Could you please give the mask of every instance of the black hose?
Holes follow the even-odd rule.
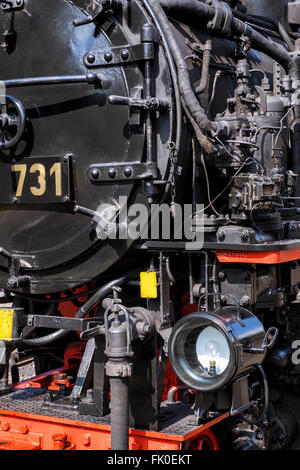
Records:
[[[250,15],[244,14],[233,9],[233,15],[243,21],[253,23],[264,28],[268,28],[272,27],[273,30],[278,32],[281,38],[287,45],[290,51],[294,51],[294,45],[287,31],[284,27],[281,22],[273,18],[266,17],[262,16]]]
[[[111,293],[112,287],[126,283],[129,279],[136,276],[139,271],[135,270],[118,278],[111,281],[106,284],[101,288],[79,309],[75,316],[77,318],[84,318],[86,314],[88,314],[94,306],[96,306],[103,298]],[[21,345],[32,347],[40,347],[61,339],[65,337],[69,332],[68,330],[61,329],[42,337],[31,339],[21,339],[20,341]]]
[[[288,51],[282,46],[268,39],[234,16],[231,25],[232,33],[240,37],[248,32],[250,41],[255,49],[266,54],[283,66],[286,71],[288,71],[292,61]],[[192,18],[206,23],[214,18],[215,14],[215,8],[207,5],[197,0],[159,0],[160,5],[171,15],[180,13],[188,15]]]
[[[276,29],[280,35],[282,39],[287,45],[290,50],[290,51],[294,51],[295,49],[293,42],[289,35],[287,30],[285,28],[282,23],[274,18],[269,17],[271,18],[260,16],[251,16],[251,18],[252,18],[265,21],[271,23]]]
[[[213,125],[200,105],[192,89],[187,64],[185,58],[178,45],[171,28],[171,25],[167,17],[159,3],[154,0],[148,0],[152,10],[159,20],[163,29],[177,67],[178,79],[181,95],[190,113],[193,117],[200,128],[208,132],[209,132],[213,129]],[[209,154],[213,153],[215,149],[213,145],[206,135],[202,134],[202,138],[199,142],[202,148]]]
[[[282,65],[286,72],[289,72],[289,69],[292,63],[292,60],[287,50],[280,45],[266,38],[261,34],[248,26],[248,31],[250,40],[253,48],[257,49],[259,51],[264,53],[269,56],[281,65]],[[247,25],[243,22],[236,18],[233,18],[232,23],[232,32],[239,36],[243,36],[247,29]]]

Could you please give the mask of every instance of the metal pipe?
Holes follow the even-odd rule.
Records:
[[[176,282],[176,281],[172,273],[170,266],[170,259],[168,256],[166,259],[166,269],[168,277],[172,284],[175,284]]]
[[[213,130],[213,125],[200,105],[191,87],[190,79],[187,64],[183,54],[179,48],[167,17],[159,3],[153,0],[148,0],[152,9],[159,19],[163,28],[176,64],[181,95],[183,101],[199,127],[209,132]],[[200,144],[207,153],[212,153],[214,147],[208,138],[203,133]]]
[[[128,434],[129,424],[129,393],[128,388],[129,382],[129,378],[124,378],[110,377],[111,395],[111,450],[128,450],[129,446],[129,438]]]
[[[167,402],[168,404],[172,404],[175,403],[175,393],[176,393],[181,390],[184,391],[188,390],[188,387],[184,385],[178,385],[170,388],[167,395]]]
[[[280,45],[270,40],[250,27],[244,22],[233,16],[231,26],[231,30],[233,34],[239,37],[243,36],[247,30],[253,47],[260,51],[265,53],[282,65],[287,72],[292,63],[291,57],[286,49]],[[215,7],[206,5],[198,0],[185,0],[184,2],[181,0],[159,0],[159,4],[170,14],[176,13],[190,15],[194,20],[198,19],[203,22],[206,23],[214,18],[215,14]]]
[[[176,146],[176,150],[178,151],[180,146],[182,133],[182,112],[180,92],[178,78],[176,68],[172,54],[163,28],[157,16],[154,12],[150,5],[148,0],[142,0],[144,6],[147,12],[150,16],[152,20],[159,32],[166,55],[166,56],[170,70],[174,91],[176,107],[176,138],[175,142]]]
[[[59,76],[37,77],[29,78],[13,79],[4,81],[6,88],[41,85],[64,84],[80,83],[84,83],[86,82],[90,84],[94,84],[98,81],[100,81],[99,77],[95,73],[91,72],[86,75],[73,75]]]
[[[204,50],[203,54],[203,58],[201,74],[201,80],[199,85],[196,89],[196,92],[198,95],[203,93],[207,88],[209,79],[210,59],[211,58],[212,42],[211,38],[206,41]]]
[[[77,318],[83,318],[90,312],[92,308],[100,302],[106,296],[111,293],[112,287],[124,284],[131,278],[136,276],[139,271],[134,270],[127,274],[107,283],[94,294],[78,311],[75,316]],[[68,330],[61,329],[42,337],[31,339],[24,339],[20,340],[22,345],[32,347],[43,346],[55,341],[59,340],[63,338],[68,334]]]

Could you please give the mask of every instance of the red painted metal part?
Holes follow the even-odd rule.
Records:
[[[110,450],[110,426],[42,415],[0,409],[0,450]],[[187,434],[175,435],[159,432],[129,429],[129,450],[179,450],[183,448],[194,450],[219,450],[219,445],[211,427],[229,416],[229,413],[225,413],[213,421],[195,428]],[[29,388],[47,388],[51,390],[58,390],[61,385],[71,388],[72,384],[68,376],[75,377],[87,343],[81,341],[69,344],[64,352],[64,366],[37,376],[14,385],[14,390]],[[186,387],[182,387],[168,361],[166,373],[163,401],[167,398],[168,389],[176,387],[174,397],[177,402]],[[189,305],[187,297],[182,299],[183,308],[181,312],[185,315],[197,310],[197,305]],[[72,316],[76,313],[68,302],[61,304],[61,313],[65,316]],[[86,300],[83,296],[82,301]]]
[[[220,450],[220,448],[217,440],[215,435],[214,434],[211,429],[207,429],[206,432],[200,435],[194,440],[191,443],[189,447],[190,450]]]
[[[0,450],[70,450],[110,450],[110,426],[52,417],[5,410],[0,410]],[[209,442],[213,449],[218,449],[217,441],[210,427],[228,417],[228,412],[209,423],[202,425],[185,435],[172,435],[160,432],[129,429],[129,450],[181,450],[186,442],[190,448],[201,447],[201,441]],[[207,447],[203,444],[203,449]]]
[[[33,378],[22,381],[15,385],[13,389],[36,388],[47,388],[51,389],[50,387],[54,385],[54,378],[56,375],[65,373],[70,376],[74,374],[77,370],[78,366],[74,365],[68,368],[63,367],[38,375]],[[52,390],[57,390],[57,388],[52,388]]]
[[[300,249],[293,249],[289,250],[266,252],[258,252],[236,251],[220,250],[215,252],[217,256],[219,262],[224,263],[243,263],[266,264],[279,264],[300,259]]]

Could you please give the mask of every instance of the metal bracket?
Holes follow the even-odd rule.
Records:
[[[75,318],[53,316],[37,315],[23,315],[23,325],[32,326],[39,328],[46,328],[63,329],[71,331],[75,331],[90,332],[92,329],[97,328],[97,335],[103,335],[105,331],[103,325],[102,327],[103,320],[99,318],[86,319],[85,317],[84,319],[73,317]]]
[[[96,51],[90,51],[84,55],[83,60],[84,65],[88,68],[92,68],[104,66],[125,65],[123,64],[130,63],[140,61],[150,60],[154,59],[155,55],[154,47],[154,43],[142,43],[144,44],[131,45],[133,46],[127,45],[103,49]]]
[[[25,0],[1,0],[1,9],[5,12],[9,12],[22,10],[25,6]]]
[[[74,26],[77,27],[89,24],[97,20],[105,13],[109,10],[113,10],[117,8],[122,4],[119,0],[102,0],[99,5],[95,7],[95,9],[91,11],[91,14],[87,17],[83,18],[79,20],[74,20],[73,23]]]
[[[89,166],[88,171],[89,177],[92,182],[97,183],[123,181],[143,180],[150,178],[157,178],[157,164],[153,162],[149,163],[131,162],[126,162],[124,163],[113,163],[97,164],[93,164]]]

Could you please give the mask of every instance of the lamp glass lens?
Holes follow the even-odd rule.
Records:
[[[225,336],[217,329],[213,327],[209,326],[203,329],[200,333],[197,339],[196,344],[196,352],[197,358],[201,366],[209,372],[215,371],[215,375],[219,375],[223,373],[227,367],[229,363],[230,357],[230,351],[228,343]]]

